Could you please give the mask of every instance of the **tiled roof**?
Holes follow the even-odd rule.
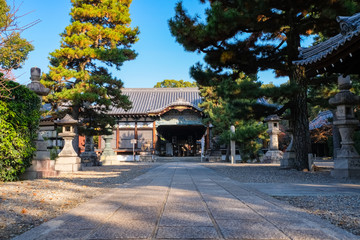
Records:
[[[312,130],[320,128],[323,126],[327,126],[332,124],[329,121],[330,118],[333,118],[333,113],[329,110],[326,111],[320,112],[316,118],[312,120],[309,124],[309,130]]]
[[[127,114],[145,114],[159,112],[164,109],[170,106],[182,105],[189,106],[199,109],[198,105],[201,101],[198,88],[124,88],[122,90],[122,94],[127,95],[132,103],[132,108],[126,112],[124,109],[119,109],[113,108],[109,113],[110,115]]]
[[[310,65],[323,60],[330,56],[331,54],[336,53],[337,50],[346,44],[360,39],[356,38],[360,35],[360,12],[350,17],[343,17],[339,16],[336,20],[338,21],[340,25],[341,33],[323,42],[311,47],[307,48],[300,48],[299,60],[293,62],[294,64],[303,66]]]

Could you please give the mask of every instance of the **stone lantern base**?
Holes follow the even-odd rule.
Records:
[[[105,165],[115,165],[119,163],[118,159],[117,161],[117,157],[116,155],[110,156],[102,155],[100,160],[102,165],[104,166]]]
[[[26,170],[20,177],[22,179],[35,179],[53,177],[59,175],[59,172],[55,170],[55,160],[50,160],[50,153],[47,149],[47,145],[40,134],[38,134],[38,138],[35,142],[37,150],[34,157],[32,161],[32,165],[28,168]]]
[[[83,152],[82,154],[80,154],[81,161],[81,165],[84,167],[99,166],[98,157],[96,153],[97,152],[91,151],[87,152]]]
[[[360,179],[360,156],[354,154],[353,156],[345,156],[340,151],[337,158],[335,159],[334,160],[334,169],[331,173],[332,176],[336,178],[343,178]]]
[[[51,177],[55,177],[59,175],[59,171],[55,171],[55,160],[49,160],[33,160],[32,163],[31,167],[27,168],[25,172],[21,175],[20,179],[28,180],[37,179],[47,178]]]
[[[76,172],[80,170],[81,166],[81,160],[79,157],[71,156],[61,156],[56,159],[55,169],[56,171],[65,172]]]
[[[271,150],[267,151],[264,157],[263,162],[266,163],[280,163],[280,161],[283,157],[283,152],[279,150]]]

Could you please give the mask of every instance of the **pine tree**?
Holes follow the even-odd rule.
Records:
[[[320,33],[324,36],[331,36],[338,33],[338,25],[335,20],[337,15],[351,15],[360,10],[360,6],[358,2],[350,0],[342,0],[334,1],[330,0],[308,1],[300,0],[288,1],[278,0],[280,1],[260,0],[256,1],[242,0],[227,1],[223,0],[209,0],[210,7],[206,12],[207,17],[205,22],[201,22],[198,18],[189,16],[181,3],[177,4],[175,17],[169,21],[170,28],[177,41],[188,51],[200,51],[205,53],[205,60],[208,68],[202,71],[209,72],[209,69],[216,73],[232,70],[236,74],[243,72],[250,74],[262,70],[273,69],[277,76],[288,76],[291,84],[295,90],[284,107],[291,108],[291,119],[294,129],[294,146],[296,150],[296,157],[297,169],[301,170],[308,168],[307,160],[310,142],[307,113],[307,90],[308,80],[305,75],[304,68],[294,65],[293,61],[298,59],[301,37]],[[205,81],[200,73],[202,67],[198,65],[197,70],[193,75],[196,81]]]
[[[62,107],[70,111],[74,119],[81,119],[84,124],[80,131],[90,135],[94,135],[104,133],[106,124],[115,125],[114,119],[106,114],[110,107],[129,109],[131,104],[127,97],[121,94],[122,81],[113,77],[108,67],[119,70],[124,61],[133,60],[137,54],[130,48],[137,40],[138,28],[130,28],[131,21],[129,11],[131,0],[72,0],[71,23],[61,35],[62,39],[60,48],[50,54],[50,72],[43,75],[43,84],[52,90],[52,94],[47,97],[46,101],[52,104],[53,110],[58,110]]]
[[[230,138],[236,141],[240,149],[240,153],[244,161],[249,158],[253,159],[258,157],[258,151],[262,145],[257,140],[264,139],[267,127],[261,123],[263,111],[269,113],[275,110],[276,106],[261,103],[257,98],[260,93],[253,92],[262,90],[258,87],[262,84],[257,80],[256,76],[246,76],[242,72],[234,82],[232,79],[223,79],[218,86],[200,86],[200,91],[203,101],[200,105],[205,115],[204,121],[206,124],[210,122],[213,126],[212,130],[215,135],[219,136],[219,144],[229,144]],[[230,137],[230,126],[234,124],[236,131],[234,136]]]

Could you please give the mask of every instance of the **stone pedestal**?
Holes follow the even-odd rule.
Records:
[[[351,178],[360,179],[360,157],[354,146],[354,141],[352,140],[354,131],[357,126],[359,122],[358,120],[338,120],[333,123],[338,126],[342,141],[341,142],[341,148],[337,151],[337,156],[334,160],[334,169],[331,174],[335,177],[340,178]]]
[[[55,160],[50,160],[50,153],[47,149],[47,145],[45,141],[43,139],[40,133],[38,135],[38,139],[35,141],[37,150],[33,159],[31,167],[27,168],[24,174],[22,174],[21,179],[34,179],[52,177],[58,176],[59,172],[55,170]]]
[[[280,161],[280,168],[284,169],[288,169],[296,167],[295,166],[295,159],[296,157],[295,152],[293,146],[293,134],[292,129],[288,129],[290,130],[287,130],[288,134],[289,134],[291,139],[290,143],[285,152],[283,155],[283,157]]]
[[[116,159],[116,155],[114,151],[111,146],[112,135],[105,135],[103,137],[105,141],[105,147],[103,151],[101,156],[101,160],[100,160],[102,165],[112,165],[116,162],[120,162]]]
[[[98,157],[95,151],[94,150],[93,136],[86,136],[85,139],[85,150],[84,152],[80,154],[81,162],[82,167],[93,166],[99,166]]]
[[[140,152],[140,161],[144,161],[149,162],[155,161],[154,160],[153,156],[151,152]]]
[[[355,118],[353,109],[353,105],[360,102],[360,98],[349,91],[350,87],[351,89],[350,77],[338,77],[338,83],[340,92],[335,95],[335,97],[330,99],[329,102],[332,105],[336,106],[336,119],[333,124],[338,127],[341,137],[341,146],[340,150],[338,150],[336,158],[334,160],[334,169],[331,174],[335,177],[342,178],[353,178],[360,179],[360,157],[355,148],[353,138],[353,134],[359,123],[359,121]]]
[[[80,170],[80,164],[81,160],[78,156],[74,148],[72,143],[74,138],[76,135],[74,132],[73,126],[78,122],[71,117],[72,116],[66,115],[62,120],[58,121],[57,122],[58,125],[62,125],[63,132],[58,135],[64,139],[65,143],[64,146],[62,150],[59,154],[55,164],[55,170],[62,172],[75,172]]]
[[[270,138],[269,149],[266,153],[264,158],[264,162],[271,163],[280,163],[280,161],[283,157],[283,153],[278,149],[278,135],[281,131],[279,130],[279,126],[280,118],[276,115],[272,115],[268,117],[264,121],[268,123],[268,128],[267,133],[269,134]]]

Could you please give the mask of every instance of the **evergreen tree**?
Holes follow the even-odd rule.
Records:
[[[219,137],[219,144],[229,144],[230,139],[234,139],[240,148],[240,153],[243,160],[258,158],[258,152],[261,146],[258,140],[265,138],[265,131],[268,128],[261,123],[261,118],[263,112],[273,112],[276,107],[268,104],[264,104],[256,98],[258,94],[250,94],[254,89],[257,90],[261,83],[257,81],[256,76],[250,77],[242,73],[234,82],[232,79],[223,79],[218,86],[200,86],[200,91],[203,101],[200,105],[206,116],[204,120],[205,124],[210,122],[213,126],[213,133]],[[235,126],[236,131],[234,136],[230,137],[230,128],[231,124]]]
[[[154,88],[182,88],[197,87],[197,86],[196,82],[190,82],[182,80],[176,81],[178,80],[169,79],[167,79],[161,82],[157,82]]]
[[[335,20],[337,15],[351,15],[360,9],[358,1],[349,0],[340,0],[336,1],[330,0],[308,1],[299,0],[289,1],[279,1],[261,0],[257,1],[241,0],[230,1],[226,0],[209,0],[210,7],[206,12],[207,17],[205,22],[201,22],[198,18],[189,16],[182,6],[181,2],[177,4],[175,17],[169,21],[171,32],[187,51],[200,51],[205,53],[205,61],[208,65],[205,70],[200,64],[193,68],[192,75],[198,83],[211,81],[211,78],[204,78],[204,74],[198,72],[204,72],[223,73],[230,70],[236,75],[240,72],[255,73],[260,70],[273,69],[277,76],[289,76],[290,84],[296,88],[283,108],[291,108],[291,119],[294,129],[294,145],[296,152],[297,169],[301,170],[309,167],[307,161],[310,142],[307,113],[307,91],[308,79],[306,79],[304,68],[294,65],[293,61],[298,59],[301,37],[320,33],[324,36],[331,36],[338,33],[338,24]]]
[[[49,73],[44,75],[42,83],[53,91],[45,100],[52,104],[53,110],[63,107],[70,111],[75,119],[81,119],[86,127],[80,128],[80,133],[84,132],[88,135],[104,134],[106,124],[115,125],[114,119],[105,114],[111,107],[129,109],[131,104],[127,97],[121,94],[122,82],[118,79],[114,78],[107,67],[112,67],[119,70],[124,61],[133,60],[137,54],[130,48],[137,40],[138,28],[130,28],[131,21],[129,11],[131,0],[118,1],[114,0],[72,0],[71,23],[61,35],[62,39],[60,48],[51,53]]]

